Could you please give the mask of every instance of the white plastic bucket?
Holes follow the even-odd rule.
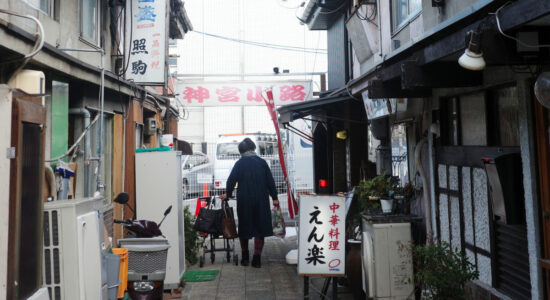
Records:
[[[380,199],[382,210],[383,213],[391,213],[392,211],[393,203],[393,199],[388,199],[390,200],[384,199]]]

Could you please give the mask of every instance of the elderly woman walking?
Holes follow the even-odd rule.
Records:
[[[254,253],[251,265],[257,268],[261,268],[261,255],[264,243],[264,238],[273,234],[269,196],[273,199],[273,205],[278,207],[279,203],[275,183],[269,167],[265,160],[257,156],[255,150],[256,146],[251,139],[245,138],[238,146],[241,157],[235,164],[228,178],[226,188],[226,194],[220,196],[221,199],[231,198],[236,184],[237,184],[237,201],[238,231],[242,252],[242,256],[241,265],[247,266],[249,262],[248,240],[254,237]]]

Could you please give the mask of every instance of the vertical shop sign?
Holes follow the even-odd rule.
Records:
[[[344,197],[334,196],[324,196],[302,195],[300,199],[299,224],[300,222],[299,233],[298,274],[308,276],[308,275],[337,277],[345,275],[345,210],[346,206]]]
[[[166,72],[165,64],[166,38],[166,24],[167,0],[135,0],[126,2],[128,6],[127,13],[127,21],[126,28],[130,29],[126,32],[129,60],[125,75],[126,79],[132,80],[137,83],[156,85],[159,84],[164,84]]]

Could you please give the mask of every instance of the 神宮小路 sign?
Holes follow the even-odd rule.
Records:
[[[175,85],[175,93],[180,102],[187,106],[221,106],[264,105],[265,90],[271,87],[273,94],[274,105],[277,106],[312,100],[312,80],[289,80],[287,81],[255,82],[201,82],[197,83],[187,82],[177,82]]]
[[[300,199],[299,225],[298,275],[304,275],[329,276],[334,277],[345,275],[345,198],[338,196],[328,196],[302,195]]]

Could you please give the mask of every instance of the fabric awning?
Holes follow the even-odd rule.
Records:
[[[334,95],[314,100],[281,106],[277,110],[279,113],[279,123],[287,124],[295,120],[309,116],[314,116],[320,114],[324,117],[329,118],[333,117],[337,118],[342,116],[332,116],[329,112],[335,108],[335,106],[341,105],[349,101],[356,101],[347,95]]]
[[[175,151],[176,150],[181,151],[182,153],[182,155],[192,155],[193,153],[192,147],[188,142],[174,138]]]

